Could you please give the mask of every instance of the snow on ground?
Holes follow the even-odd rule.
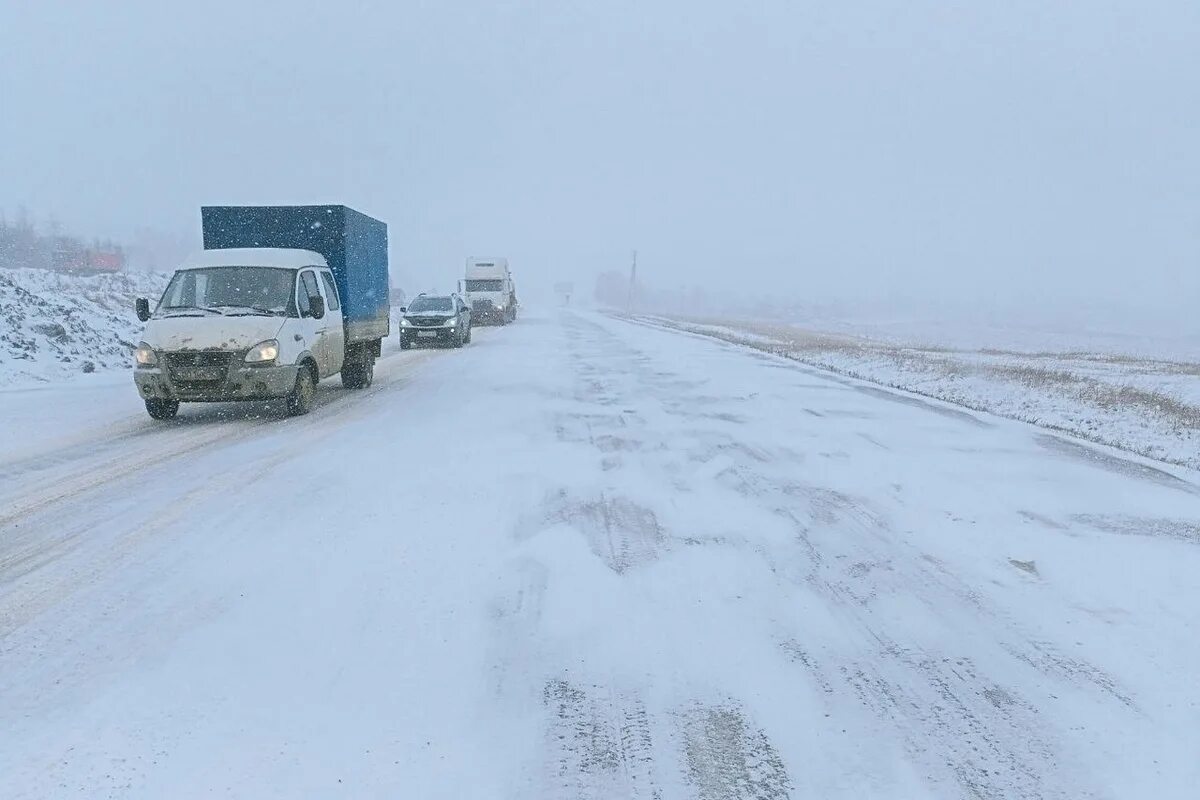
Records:
[[[838,373],[1059,430],[1170,463],[1200,468],[1200,351],[1193,350],[1191,360],[1146,355],[1134,356],[1109,348],[1126,339],[1101,338],[1094,347],[1060,351],[1049,350],[1047,341],[1026,350],[1003,349],[999,342],[1034,344],[1032,332],[990,336],[980,328],[965,334],[943,333],[939,342],[922,344],[764,322],[697,321],[674,318],[644,317],[648,321],[775,353]],[[1187,353],[1187,337],[1147,339],[1140,340],[1141,351]],[[963,341],[988,342],[980,349],[965,348]],[[1066,339],[1049,336],[1049,343],[1066,344]],[[894,331],[896,326],[879,326],[873,329]],[[1085,343],[1078,337],[1072,340],[1077,347]]]
[[[313,414],[288,420],[276,404],[188,407],[170,424],[147,420],[128,381],[0,393],[0,415],[57,414],[56,433],[21,432],[0,450],[0,767],[6,799],[76,797],[742,798],[1191,798],[1200,775],[1199,660],[1200,487],[1196,473],[1123,456],[1021,423],[899,393],[744,347],[587,313],[530,314],[509,328],[480,330],[466,350],[386,352],[370,390],[353,393],[323,382]]]
[[[164,289],[169,276],[151,273],[121,273],[113,275],[81,276],[34,269],[0,269],[0,387],[59,381],[81,375],[128,368],[141,326],[134,313],[134,300],[141,295],[156,301]]]
[[[790,321],[796,328],[841,334],[902,345],[941,349],[1011,351],[1025,353],[1086,353],[1171,361],[1195,361],[1200,359],[1200,326],[1194,316],[1168,311],[1155,315],[1122,307],[1045,308],[1032,303],[1020,311],[982,307],[967,316],[940,308],[936,314],[899,314],[879,310],[856,313],[847,307],[837,315],[815,312]]]

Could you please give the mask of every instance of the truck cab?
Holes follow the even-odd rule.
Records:
[[[462,283],[462,292],[471,308],[473,320],[478,324],[508,324],[516,319],[518,304],[513,280],[506,258],[468,258],[465,277]]]
[[[332,272],[323,256],[308,250],[273,248],[235,248],[202,251],[184,262],[174,274],[156,308],[151,312],[147,301],[139,301],[137,311],[147,324],[135,354],[135,382],[150,415],[158,420],[175,416],[180,403],[288,398],[289,413],[302,414],[310,409],[316,383],[343,370],[345,346],[341,301]]]

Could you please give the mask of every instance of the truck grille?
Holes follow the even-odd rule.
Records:
[[[228,368],[234,354],[226,351],[180,351],[164,354],[167,370],[172,380],[178,383],[199,384],[208,384],[223,381],[228,373]]]
[[[227,367],[233,354],[227,351],[179,351],[165,354],[168,364],[171,368],[180,367]]]

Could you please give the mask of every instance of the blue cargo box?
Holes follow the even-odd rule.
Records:
[[[331,267],[342,302],[347,343],[379,339],[390,335],[388,251],[387,228],[385,223],[341,205],[314,206],[202,206],[203,245],[205,249],[260,247],[306,249],[322,254]]]

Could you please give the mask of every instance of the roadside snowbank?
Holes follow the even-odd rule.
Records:
[[[1200,360],[1168,359],[1119,354],[1108,347],[1075,348],[1068,352],[1006,350],[992,348],[965,349],[946,336],[941,343],[912,344],[843,333],[824,333],[787,325],[758,322],[704,321],[644,316],[641,320],[763,350],[831,371],[1053,429],[1171,463],[1200,468]]]
[[[81,374],[127,368],[141,326],[133,312],[134,299],[139,296],[158,297],[164,289],[169,276],[155,273],[122,273],[114,275],[78,276],[34,269],[0,269],[0,386],[50,382]]]

